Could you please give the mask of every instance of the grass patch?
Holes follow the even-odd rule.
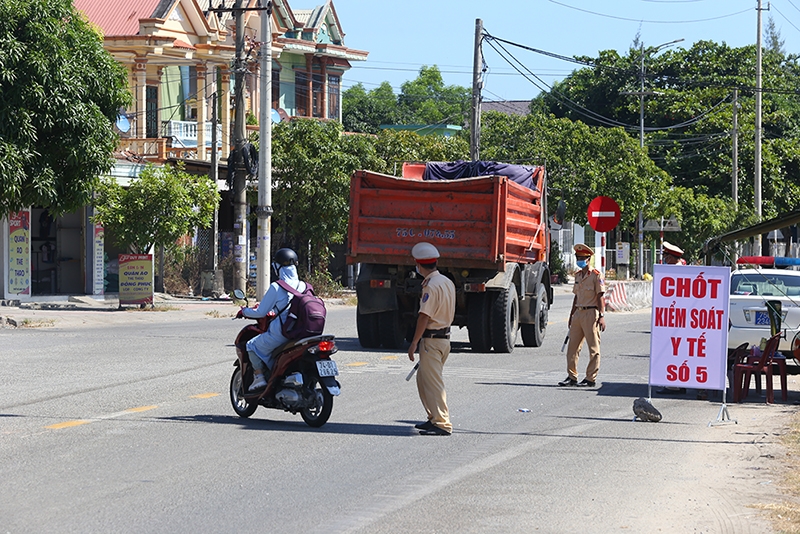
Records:
[[[214,318],[224,318],[235,317],[236,313],[227,312],[222,312],[216,309],[205,312],[205,315]]]
[[[124,311],[133,312],[156,312],[175,311],[179,311],[182,309],[176,306],[165,304],[167,305],[163,305],[159,304],[154,306],[136,307],[126,307]]]
[[[787,449],[786,466],[781,475],[781,485],[785,492],[796,499],[800,496],[800,414],[796,413],[792,418],[788,432],[781,436],[781,442]],[[780,503],[762,504],[755,506],[766,511],[778,532],[789,534],[800,534],[800,506],[797,501],[793,502],[786,500]]]
[[[51,319],[40,319],[36,320],[27,318],[19,322],[18,326],[21,328],[37,328],[52,327],[55,325],[55,321]]]
[[[350,296],[345,296],[344,300],[344,304],[348,306],[357,306],[358,302],[357,296],[355,295],[348,295]]]

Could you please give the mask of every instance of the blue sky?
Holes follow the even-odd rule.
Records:
[[[388,80],[398,94],[402,82],[415,78],[422,65],[436,65],[442,70],[445,83],[471,87],[475,24],[477,18],[482,19],[485,31],[496,37],[562,56],[596,56],[599,50],[613,49],[625,54],[638,33],[645,46],[655,46],[678,39],[685,40],[673,46],[688,48],[698,40],[710,40],[736,47],[755,44],[757,23],[756,0],[617,0],[601,2],[593,0],[407,0],[332,0],[345,33],[345,45],[370,52],[368,62],[355,62],[342,81],[345,90],[359,81],[369,90]],[[484,100],[527,100],[537,95],[541,90],[520,75],[493,48],[484,45],[484,54],[489,70],[485,81]],[[800,53],[800,0],[771,0],[771,11],[763,11],[764,29],[771,16],[784,41],[784,50],[789,53]],[[567,76],[578,65],[506,45],[509,52],[547,84]],[[294,0],[292,7],[307,7]]]

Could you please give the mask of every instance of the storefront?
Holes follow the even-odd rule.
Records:
[[[0,242],[4,264],[2,275],[2,295],[4,299],[31,300],[39,297],[73,295],[101,295],[106,292],[107,272],[105,237],[102,227],[93,224],[90,219],[92,209],[88,207],[56,217],[47,210],[35,207],[14,213],[2,220]]]

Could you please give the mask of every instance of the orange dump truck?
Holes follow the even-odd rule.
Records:
[[[348,263],[359,265],[356,287],[358,299],[357,326],[359,341],[364,348],[400,348],[413,334],[420,299],[422,278],[416,273],[411,249],[417,242],[426,241],[435,245],[440,253],[438,269],[455,283],[457,294],[455,326],[467,328],[473,351],[512,352],[520,331],[524,346],[540,346],[544,338],[552,296],[549,265],[549,238],[546,203],[546,175],[544,167],[528,167],[480,162],[456,162],[448,164],[404,164],[403,179],[368,171],[356,171],[351,178],[350,212],[347,257]],[[444,178],[436,175],[434,165],[456,167],[461,170]],[[476,177],[452,178],[473,173]]]

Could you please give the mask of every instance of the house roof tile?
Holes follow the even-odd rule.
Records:
[[[151,18],[163,0],[117,0],[113,2],[106,0],[74,0],[74,5],[78,11],[83,12],[91,22],[99,27],[105,36],[118,36],[137,35],[139,31],[139,20]]]

